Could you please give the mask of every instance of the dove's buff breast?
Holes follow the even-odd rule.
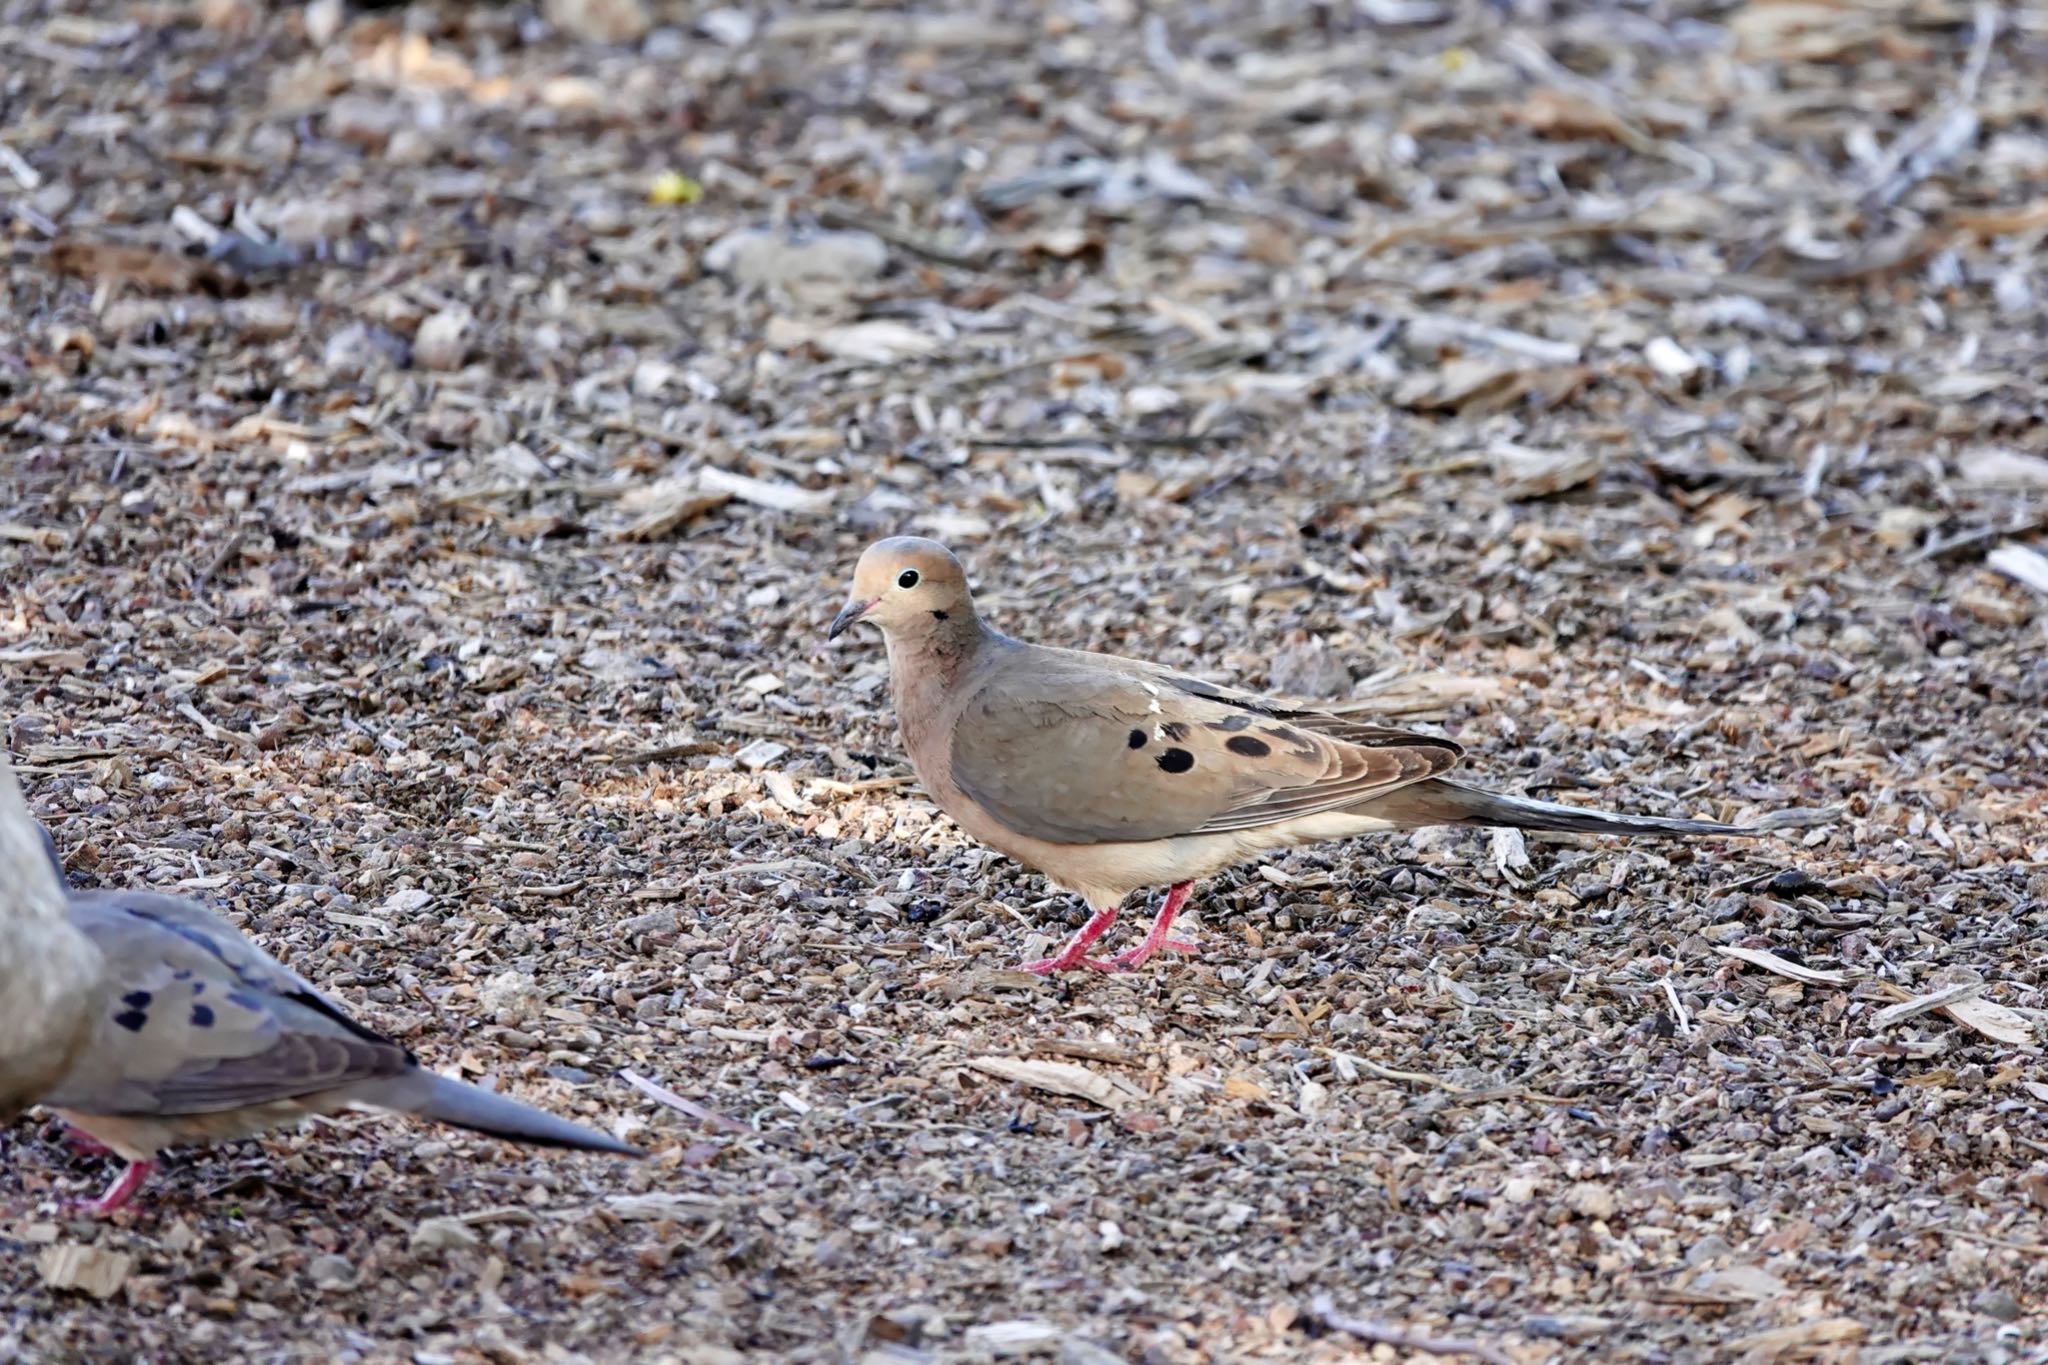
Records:
[[[999,665],[1005,651],[1035,648],[989,632],[978,650],[946,647],[951,641],[924,639],[911,667],[894,635],[888,638],[893,698],[906,751],[926,793],[971,837],[1044,874],[1054,884],[1082,896],[1092,908],[1115,907],[1135,890],[1201,879],[1266,851],[1406,827],[1398,822],[1336,810],[1239,830],[1138,841],[1082,844],[1051,843],[1009,828],[963,794],[952,775],[951,738],[961,711],[974,699],[979,678]]]
[[[0,917],[0,1121],[49,1091],[68,1071],[78,1053],[91,1036],[105,996],[100,952],[66,921],[53,922],[30,914],[10,919]]]

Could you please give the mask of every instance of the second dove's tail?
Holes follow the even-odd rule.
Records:
[[[1623,815],[1487,791],[1434,777],[1372,800],[1369,813],[1413,825],[1458,824],[1591,834],[1696,836],[1711,835],[1751,836],[1759,831],[1707,821]]]
[[[645,1153],[628,1144],[467,1083],[421,1069],[382,1087],[378,1093],[362,1095],[363,1102],[524,1144],[601,1152],[641,1158]]]

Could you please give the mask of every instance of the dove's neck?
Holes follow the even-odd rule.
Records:
[[[889,659],[892,696],[907,744],[915,750],[923,727],[938,721],[946,699],[955,693],[960,684],[982,666],[989,651],[1010,643],[1007,638],[987,628],[971,608],[948,613],[945,618],[922,621],[911,629],[890,630],[886,642]]]

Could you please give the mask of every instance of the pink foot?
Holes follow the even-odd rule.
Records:
[[[75,1153],[82,1155],[97,1156],[112,1155],[111,1149],[81,1130],[67,1127],[63,1135],[64,1142]]]
[[[1112,971],[1127,971],[1134,969],[1159,952],[1198,954],[1200,950],[1197,944],[1183,940],[1166,939],[1154,944],[1147,942],[1114,955],[1109,960]]]
[[[130,1162],[115,1181],[98,1200],[74,1201],[70,1206],[73,1210],[98,1217],[107,1216],[127,1205],[155,1167],[153,1161]]]
[[[1106,972],[1119,970],[1109,963],[1086,956],[1086,951],[1113,923],[1117,915],[1117,907],[1112,907],[1094,911],[1088,921],[1055,956],[1019,964],[1016,970],[1043,975],[1084,967]]]
[[[1192,883],[1182,882],[1170,888],[1147,934],[1138,946],[1111,957],[1112,970],[1125,971],[1134,969],[1161,951],[1192,953],[1199,951],[1193,943],[1169,938],[1173,921],[1190,896]]]

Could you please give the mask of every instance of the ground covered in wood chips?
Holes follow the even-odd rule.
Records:
[[[31,1118],[0,1136],[0,1356],[32,1360],[1410,1360],[1427,1347],[1500,1360],[2033,1360],[2048,1349],[2048,998],[2039,945],[2048,924],[2048,591],[2039,254],[2048,219],[2048,12],[2036,6],[1422,0],[1145,7],[1123,0],[893,10],[598,0],[401,7],[0,2],[0,198],[10,310],[0,324],[0,671],[9,750],[81,882],[188,891],[423,1057],[647,1145],[645,1164],[545,1154],[365,1115],[173,1160],[134,1210],[99,1224],[63,1212],[111,1174]],[[1460,739],[1481,782],[1623,810],[1774,822],[1762,839],[1666,843],[1426,832],[1275,856],[1198,890],[1199,957],[1047,982],[1009,971],[1079,923],[1078,904],[961,837],[916,791],[895,741],[877,642],[821,639],[861,545],[899,530],[947,538],[1008,630],[1379,713]]]

